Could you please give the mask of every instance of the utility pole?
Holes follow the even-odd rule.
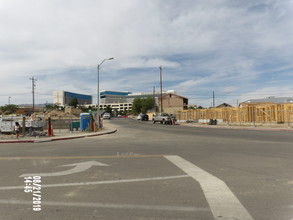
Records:
[[[161,96],[160,94],[161,100],[161,114],[163,111],[163,99],[162,84],[162,66],[158,67],[160,68],[160,90]]]
[[[213,107],[215,107],[215,95],[213,90]]]
[[[155,107],[155,86],[153,86],[153,101]]]
[[[36,79],[33,77],[29,79],[32,80],[32,93],[33,107],[33,114],[35,110],[35,94],[34,90],[36,86],[35,84],[35,80],[36,81],[38,80]]]

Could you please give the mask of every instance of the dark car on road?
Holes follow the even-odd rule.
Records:
[[[149,116],[146,114],[142,114],[141,117],[141,119],[139,120],[144,121],[148,121],[149,120]]]
[[[141,114],[143,113],[139,114],[137,117],[137,120],[146,121],[150,120],[149,119],[148,115],[146,114]]]

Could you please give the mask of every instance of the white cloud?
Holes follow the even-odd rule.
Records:
[[[166,0],[125,0],[121,1],[113,0],[81,1],[39,0],[0,0],[0,70],[1,84],[0,105],[6,104],[9,95],[16,103],[31,102],[31,91],[29,77],[35,76],[38,80],[36,89],[39,93],[38,102],[48,102],[53,90],[60,89],[96,94],[96,72],[97,64],[107,57],[114,57],[114,60],[103,64],[101,71],[101,88],[110,90],[149,91],[154,86],[158,86],[158,66],[164,66],[164,89],[174,89],[202,105],[209,103],[204,96],[197,95],[199,91],[242,92],[256,91],[261,88],[269,90],[279,85],[278,77],[282,78],[283,88],[290,89],[290,77],[293,73],[291,62],[293,58],[292,48],[293,40],[289,37],[293,35],[292,1],[265,0],[260,3],[256,1],[212,0],[171,0],[166,4]],[[222,99],[227,101],[231,98]]]
[[[180,64],[176,62],[172,62],[164,59],[158,58],[149,58],[151,59],[145,58],[147,59],[139,58],[128,58],[126,59],[121,61],[119,67],[122,68],[158,68],[159,66],[163,66],[169,68],[179,68],[180,66]]]

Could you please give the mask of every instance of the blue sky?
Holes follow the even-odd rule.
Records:
[[[163,66],[163,84],[164,90],[174,89],[178,94],[189,98],[189,103],[209,107],[212,102],[212,91],[215,91],[217,105],[226,102],[235,106],[239,102],[254,98],[293,96],[293,0],[246,0],[135,0],[70,0],[25,0],[0,0],[0,74],[1,78],[0,105],[8,104],[9,95],[12,104],[31,103],[32,99],[30,77],[37,78],[35,93],[36,103],[52,102],[52,94],[54,90],[64,90],[92,95],[96,101],[97,85],[97,65],[105,58],[114,57],[114,60],[103,62],[100,73],[100,90],[110,90],[140,92],[152,92],[154,85],[159,91],[159,66]]]

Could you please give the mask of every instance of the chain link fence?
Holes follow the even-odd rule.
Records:
[[[50,118],[51,122],[51,127],[53,130],[55,134],[67,132],[68,133],[72,132],[77,131],[79,130],[79,123],[76,127],[76,122],[80,123],[79,122],[79,119],[74,117],[62,116],[57,116],[59,117],[54,117]],[[49,117],[45,119],[44,130],[47,131],[48,129],[49,121]]]

